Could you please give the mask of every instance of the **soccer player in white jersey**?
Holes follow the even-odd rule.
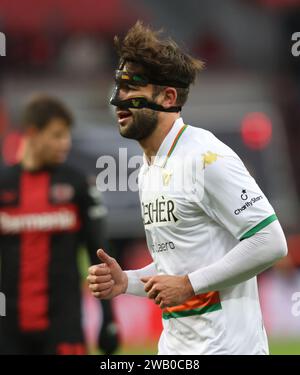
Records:
[[[128,32],[124,39],[115,38],[115,44],[120,57],[120,64],[116,74],[116,87],[110,102],[115,106],[121,135],[138,141],[144,152],[144,162],[139,175],[139,187],[142,213],[148,247],[153,259],[152,263],[142,269],[123,271],[118,263],[102,249],[98,250],[98,258],[104,263],[90,267],[88,279],[90,289],[96,298],[109,299],[123,293],[149,297],[162,308],[163,331],[158,344],[158,354],[268,354],[268,345],[260,308],[256,276],[288,253],[284,234],[272,207],[236,153],[208,131],[185,124],[180,116],[181,108],[187,99],[189,87],[202,67],[202,62],[182,52],[173,40],[163,38],[160,34],[138,22]]]

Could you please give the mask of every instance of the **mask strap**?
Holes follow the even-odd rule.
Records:
[[[180,112],[182,108],[181,106],[175,106],[168,108],[166,108],[161,105],[154,102],[148,101],[146,98],[142,97],[137,97],[124,100],[120,100],[117,98],[117,94],[118,90],[116,90],[116,91],[113,95],[109,103],[121,109],[127,109],[132,108],[137,109],[148,108],[156,111],[167,112]]]

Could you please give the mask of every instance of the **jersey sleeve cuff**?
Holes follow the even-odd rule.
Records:
[[[125,271],[126,275],[127,273],[128,283],[127,289],[125,293],[125,294],[129,294],[139,296],[146,296],[146,292],[144,290],[144,286],[139,277],[136,271],[132,270],[128,270],[130,271]]]
[[[207,292],[208,290],[208,281],[204,275],[201,269],[200,269],[198,270],[197,270],[188,274],[188,277],[192,286],[195,295]]]
[[[247,238],[251,237],[258,232],[273,222],[273,221],[278,220],[276,214],[273,214],[254,226],[254,227],[249,230],[240,237],[240,241],[241,241]]]

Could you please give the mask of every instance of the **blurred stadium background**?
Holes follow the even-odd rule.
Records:
[[[206,62],[206,69],[194,87],[183,113],[186,122],[212,131],[240,155],[274,206],[287,235],[289,246],[289,256],[276,266],[259,277],[259,286],[264,317],[271,344],[271,352],[275,354],[300,354],[300,317],[292,314],[292,295],[300,290],[300,209],[299,204],[300,182],[300,58],[292,56],[292,34],[300,30],[300,0],[174,0],[170,1],[148,0],[24,0],[20,1],[0,0],[0,31],[6,34],[6,57],[0,57],[0,138],[2,162],[13,163],[21,137],[18,116],[25,99],[36,91],[57,95],[67,103],[75,113],[76,125],[70,162],[97,177],[96,160],[102,155],[113,155],[117,160],[119,147],[128,148],[128,157],[142,153],[137,144],[120,137],[108,101],[117,60],[112,47],[112,36],[124,33],[138,18],[158,28],[162,27],[189,51]],[[109,230],[112,250],[125,268],[136,268],[148,263],[149,257],[145,244],[137,192],[105,192],[104,199],[109,210]],[[161,327],[159,309],[149,301],[129,296],[121,296],[114,301],[115,311],[121,328],[122,340],[121,353],[155,353],[156,343]],[[92,348],[95,341],[95,326],[102,324],[95,303],[85,290],[85,324],[88,338]],[[86,260],[81,256],[82,269],[86,271]]]

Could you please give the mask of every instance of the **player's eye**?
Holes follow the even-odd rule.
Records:
[[[128,85],[128,88],[131,90],[136,91],[140,88],[138,86],[134,85]]]
[[[139,88],[135,85],[133,85],[123,82],[119,85],[120,89],[127,91],[137,91],[138,89]]]

